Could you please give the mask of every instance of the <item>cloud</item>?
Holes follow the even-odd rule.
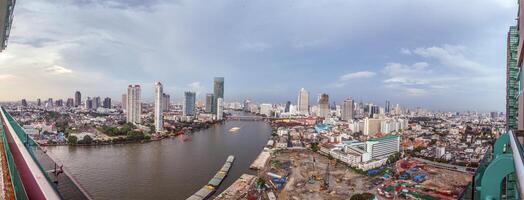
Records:
[[[330,84],[331,87],[342,87],[346,85],[348,81],[356,79],[370,78],[375,76],[376,74],[375,72],[369,71],[361,71],[357,72],[349,73],[343,75],[339,77],[337,82]]]
[[[402,53],[400,54],[411,55],[411,51],[410,50],[405,48],[401,48],[400,52]]]
[[[194,92],[198,95],[204,94],[202,93],[205,92],[205,87],[199,82],[193,82],[187,85],[190,91]]]
[[[414,54],[427,58],[433,58],[439,60],[440,64],[446,67],[458,69],[464,69],[472,72],[485,73],[489,73],[492,71],[487,67],[478,62],[476,62],[465,57],[464,54],[467,50],[467,48],[463,46],[457,45],[450,45],[446,44],[440,47],[436,46],[423,48],[417,48],[413,50]]]
[[[418,88],[405,88],[404,91],[405,89],[405,94],[409,96],[423,96],[429,93],[424,89]]]
[[[70,69],[66,68],[62,66],[56,65],[54,65],[46,68],[45,67],[45,71],[52,74],[58,74],[56,75],[65,74],[70,74],[74,72]]]
[[[7,81],[5,80],[9,80],[15,78],[15,76],[10,74],[0,74],[0,80]]]

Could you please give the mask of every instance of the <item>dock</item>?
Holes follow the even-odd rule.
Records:
[[[208,183],[207,185],[206,185],[194,194],[185,200],[202,200],[209,199],[216,191],[218,187],[223,181],[229,172],[235,159],[233,155],[229,155],[225,163],[215,175]]]
[[[249,187],[255,182],[256,178],[257,177],[252,175],[246,174],[244,174],[238,179],[229,187],[223,192],[214,199],[217,200],[238,199],[246,198],[245,197],[249,191]]]
[[[270,157],[270,153],[264,150],[265,151],[262,151],[255,161],[250,165],[250,169],[253,169],[258,170],[263,169],[266,164],[268,161]]]

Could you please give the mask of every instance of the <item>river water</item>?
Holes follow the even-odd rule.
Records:
[[[96,199],[186,199],[205,185],[223,165],[228,155],[234,155],[236,159],[229,174],[220,187],[216,194],[218,194],[229,186],[244,173],[255,173],[249,169],[249,165],[254,161],[265,145],[271,133],[271,127],[264,122],[256,121],[228,121],[223,124],[214,125],[210,128],[193,133],[189,140],[184,141],[181,137],[172,138],[141,144],[110,145],[86,147],[71,147],[65,146],[47,147],[48,151],[53,158],[62,163],[89,193]],[[235,127],[241,128],[238,133],[229,133],[229,129]]]

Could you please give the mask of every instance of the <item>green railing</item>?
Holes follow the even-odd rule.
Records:
[[[27,200],[28,198],[18,172],[16,168],[15,162],[8,144],[7,138],[0,122],[0,134],[2,138],[6,160],[7,161],[9,173],[15,197],[16,200]]]
[[[87,192],[82,188],[78,182],[71,177],[63,167],[63,166],[58,164],[48,155],[46,151],[41,148],[34,140],[27,135],[23,129],[3,107],[0,111],[5,114],[7,123],[13,128],[15,133],[22,142],[24,146],[48,181],[52,186],[55,191],[59,194],[62,199],[91,199]]]

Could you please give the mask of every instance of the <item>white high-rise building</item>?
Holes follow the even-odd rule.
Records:
[[[222,120],[223,118],[223,98],[218,98],[217,101],[217,120]]]
[[[297,103],[298,109],[298,113],[305,115],[309,115],[309,92],[303,88],[301,88],[300,92],[299,90],[298,101],[298,105]]]
[[[351,97],[347,99],[346,99],[343,104],[342,113],[342,120],[346,121],[350,121],[350,120],[354,119],[354,102],[352,98]]]
[[[127,122],[133,123],[136,124],[140,124],[141,122],[141,90],[140,85],[129,85],[128,88],[127,92],[126,111],[126,118]]]
[[[163,87],[161,83],[160,82],[156,82],[155,87],[155,95],[154,114],[154,118],[155,130],[158,132],[163,131],[163,116],[164,98]]]
[[[264,104],[260,104],[260,114],[262,114],[268,117],[271,117],[272,115],[273,106],[272,104],[262,103]]]

